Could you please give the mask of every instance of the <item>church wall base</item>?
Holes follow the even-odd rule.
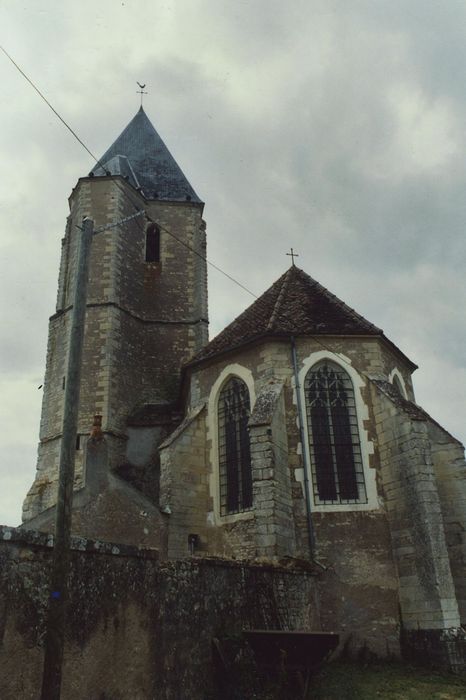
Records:
[[[410,662],[424,666],[431,665],[436,668],[460,674],[466,674],[466,631],[462,628],[450,628],[448,629],[419,629],[403,630],[401,637],[403,658]]]
[[[156,550],[76,538],[73,543],[62,694],[64,700],[81,700],[85,698],[155,698],[162,700],[181,698],[201,700],[212,696],[215,672],[212,653],[212,638],[240,637],[244,629],[316,630],[315,575],[302,569],[290,570],[277,566],[259,565],[215,559],[190,559],[160,562]],[[50,536],[0,526],[0,697],[33,700],[40,691],[47,601],[49,596]]]

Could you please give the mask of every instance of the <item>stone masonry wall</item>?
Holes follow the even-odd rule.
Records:
[[[291,347],[289,341],[272,340],[220,357],[193,370],[191,381],[191,405],[204,403],[208,406],[210,393],[218,377],[223,376],[229,367],[241,366],[252,374],[257,397],[271,380],[283,382],[284,419],[279,428],[280,421],[275,421],[273,429],[278,435],[272,437],[273,444],[268,453],[271,458],[282,460],[286,465],[285,471],[291,497],[293,513],[291,526],[294,552],[299,556],[309,557],[308,529],[303,479],[303,453],[297,421],[297,409],[291,358]],[[338,338],[325,338],[325,345],[329,351],[345,357],[358,372],[387,377],[394,367],[400,365],[400,358],[391,353],[378,339]],[[215,525],[229,533],[238,531],[237,539],[243,550],[249,540],[251,552],[254,546],[254,527],[244,516],[233,523],[218,517]],[[366,381],[361,390],[361,399],[367,410],[368,419],[364,423],[368,441],[376,445],[376,432],[372,402],[369,386]],[[322,352],[322,343],[312,338],[297,338],[297,345],[299,370],[310,354]],[[206,418],[207,431],[206,452],[211,472],[215,470],[213,447],[216,428],[216,417],[207,411]],[[367,455],[369,466],[375,472],[379,465],[379,457],[376,451]],[[335,516],[331,511],[322,516],[330,522]],[[260,440],[267,441],[267,427],[265,427]],[[287,446],[283,452],[276,446],[282,443]],[[251,437],[254,441],[257,428],[252,428]],[[378,510],[380,517],[386,519],[385,512]],[[352,535],[348,530],[348,542],[352,541]],[[407,368],[402,368],[405,375],[409,374]],[[210,479],[215,488],[216,480]],[[253,451],[260,448],[253,445]],[[389,550],[385,556],[391,557]],[[274,527],[271,521],[267,526]]]
[[[160,505],[162,512],[167,513],[168,527],[168,558],[186,557],[189,553],[189,535],[197,537],[196,548],[204,552],[207,548],[207,514],[211,509],[211,499],[208,492],[208,472],[205,448],[204,406],[202,405],[192,411],[185,420],[167,440],[160,446],[161,466],[160,489]]]
[[[191,558],[184,561],[158,562],[156,552],[78,539],[74,543],[70,584],[70,603],[67,618],[62,700],[128,700],[146,700],[151,697],[160,700],[203,700],[213,697],[212,638],[239,635],[245,629],[315,630],[314,577],[304,570]],[[47,537],[0,527],[0,697],[4,700],[37,700],[40,694],[50,558]]]
[[[427,424],[428,433],[431,443],[431,452],[436,479],[449,555],[450,564],[460,613],[461,623],[466,625],[466,463],[463,445],[432,421]]]
[[[110,436],[101,435],[87,440],[83,450],[85,478],[80,489],[74,491],[71,529],[74,535],[116,541],[124,544],[157,548],[162,558],[166,556],[167,545],[166,538],[166,518],[152,498],[147,497],[142,490],[113,473],[108,464],[115,460],[114,450],[115,442]],[[55,530],[55,509],[50,507],[42,510],[34,519],[35,529],[52,534]]]
[[[282,382],[271,381],[259,392],[249,423],[253,488],[254,528],[256,556],[282,557],[294,555],[296,550],[294,534],[295,530],[293,520],[290,475],[288,464],[288,450],[285,411]]]
[[[179,398],[180,367],[202,346],[207,336],[207,279],[206,264],[191,248],[201,254],[205,253],[205,224],[202,220],[202,206],[188,202],[147,202],[121,178],[81,178],[70,198],[70,214],[63,243],[57,300],[57,312],[50,321],[39,452],[36,478],[24,504],[24,519],[28,520],[55,503],[66,368],[80,226],[84,216],[93,217],[96,231],[135,213],[135,207],[145,211],[161,228],[161,254],[159,263],[146,263],[144,258],[146,217],[142,216],[96,234],[92,242],[82,369],[78,434],[88,435],[94,414],[101,414],[103,429],[115,443],[109,465],[114,468],[125,451],[127,419],[145,403],[173,402]],[[76,488],[82,487],[82,454],[76,450]]]
[[[238,365],[251,373],[254,382],[256,403],[252,408],[250,431],[254,487],[253,510],[224,518],[211,511],[205,512],[206,496],[203,490],[199,501],[191,500],[190,507],[200,523],[206,518],[207,553],[244,558],[265,555],[269,557],[292,556],[310,558],[307,520],[303,481],[303,449],[299,435],[290,346],[288,342],[271,341],[227,355],[194,370],[191,381],[191,405],[207,404],[202,419],[207,427],[204,453],[208,462],[200,473],[208,477],[207,485],[215,489],[215,456],[211,448],[216,428],[216,417],[208,412],[215,403],[209,400],[211,389],[221,375],[226,379],[230,366],[233,374]],[[320,590],[322,623],[325,630],[343,630],[349,650],[367,649],[382,656],[399,654],[398,580],[392,553],[389,524],[385,508],[377,503],[372,510],[353,512],[347,510],[312,513],[317,548],[312,555],[325,570]],[[338,339],[325,340],[327,346],[349,359],[356,370],[386,376],[399,361],[375,339]],[[369,418],[363,422],[369,438],[376,446],[376,430],[373,401],[367,381],[359,390]],[[322,352],[322,345],[311,338],[299,338],[298,343],[298,368],[312,352]],[[279,400],[273,401],[267,420],[258,419],[263,398],[269,396],[271,386],[283,386]],[[370,468],[376,473],[380,468],[380,454],[376,449],[368,458]],[[180,464],[179,452],[170,453],[172,448],[167,447],[166,463]],[[198,468],[186,445],[186,463],[194,470]],[[208,502],[213,503],[215,494],[210,489]],[[170,528],[176,529],[176,521],[170,516]],[[183,544],[186,539],[186,522],[181,536]]]
[[[348,652],[361,657],[373,654],[382,657],[398,657],[400,653],[399,635],[400,631],[398,581],[391,551],[390,532],[385,514],[375,511],[370,512],[314,513],[313,518],[316,545],[314,557],[327,570],[318,583],[321,621],[324,630],[338,629],[346,643]]]
[[[412,418],[387,396],[374,387],[372,392],[379,392],[376,415],[384,497],[389,519],[394,555],[398,570],[402,619],[405,629],[441,629],[458,628],[460,624],[458,608],[451,571],[440,504],[431,454],[431,446],[425,421]]]
[[[197,535],[197,551],[245,559],[259,557],[279,557],[292,556],[295,552],[294,529],[290,481],[287,458],[284,406],[281,382],[276,382],[265,385],[258,397],[250,421],[250,432],[253,490],[253,510],[219,528],[213,515],[213,498],[209,491],[210,474],[206,445],[205,409],[203,405],[193,410],[186,419],[161,446],[161,484],[160,497],[162,512],[169,512],[168,557],[187,556],[189,535]]]

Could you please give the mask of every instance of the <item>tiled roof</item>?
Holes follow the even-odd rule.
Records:
[[[93,176],[103,176],[109,173],[113,175],[123,175],[135,187],[140,187],[146,199],[158,199],[168,201],[189,201],[200,202],[200,200],[166,146],[141,107],[136,115],[100,160],[101,165],[97,165],[92,171]]]
[[[195,363],[244,345],[262,337],[275,337],[295,335],[364,335],[383,336],[383,331],[364,318],[299,268],[292,265],[270,288],[201,350],[189,364]],[[399,352],[396,346],[387,341]]]

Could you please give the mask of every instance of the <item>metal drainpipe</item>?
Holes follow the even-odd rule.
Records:
[[[309,466],[305,441],[304,424],[301,399],[298,370],[296,346],[294,336],[290,336],[292,356],[297,402],[297,408],[299,428],[300,437],[302,449],[304,480],[304,488],[305,492],[307,516],[310,557],[313,561],[315,548],[315,535],[312,520],[311,497],[309,479]]]

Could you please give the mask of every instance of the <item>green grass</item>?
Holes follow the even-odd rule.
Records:
[[[436,673],[415,667],[394,663],[364,665],[352,663],[335,662],[327,664],[314,679],[308,694],[309,700],[466,700],[466,678],[461,678],[453,675]]]

